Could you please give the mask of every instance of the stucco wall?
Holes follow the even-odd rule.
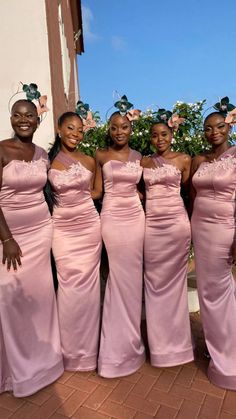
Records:
[[[31,82],[38,84],[41,94],[47,94],[50,111],[38,130],[34,138],[35,142],[47,149],[49,143],[54,139],[53,109],[51,87],[51,80],[49,60],[48,37],[45,4],[45,0],[2,0],[0,3],[0,14],[1,18],[0,31],[0,54],[1,58],[0,71],[0,139],[10,138],[12,132],[9,119],[8,104],[9,99],[16,91],[20,81],[28,84]]]

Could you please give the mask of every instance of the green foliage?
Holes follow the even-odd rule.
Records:
[[[173,107],[172,112],[177,114],[185,119],[185,122],[179,126],[179,130],[173,134],[173,142],[172,147],[174,151],[184,152],[192,156],[202,153],[209,149],[210,147],[204,138],[203,131],[203,109],[206,101],[202,100],[195,103],[186,103],[178,101]],[[156,111],[149,109],[147,111],[143,112],[138,120],[133,123],[133,131],[130,142],[130,147],[139,151],[143,155],[148,155],[154,152],[150,144],[150,129],[155,119]],[[85,134],[83,143],[80,145],[80,149],[89,155],[94,156],[97,148],[104,148],[108,146],[108,124],[102,122],[97,111],[94,115],[97,122],[97,127],[86,132]],[[234,143],[236,140],[236,134],[232,134],[230,142]]]

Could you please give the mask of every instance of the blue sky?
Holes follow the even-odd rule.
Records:
[[[107,110],[114,103],[113,92],[118,91],[120,95],[126,94],[135,107],[144,110],[155,105],[169,109],[178,100],[189,102],[194,102],[198,100],[207,99],[207,106],[213,105],[220,98],[229,95],[231,103],[236,104],[236,0],[225,1],[213,0],[161,0],[135,0],[82,0],[85,54],[78,57],[80,91],[82,100],[89,103],[93,111],[99,110],[103,120]]]

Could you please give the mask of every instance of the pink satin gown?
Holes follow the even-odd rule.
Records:
[[[145,359],[145,352],[141,337],[140,329],[142,301],[142,276],[144,231],[145,223],[144,214],[137,191],[137,184],[141,178],[142,170],[140,164],[141,154],[131,149],[127,163],[114,160],[109,161],[103,165],[103,174],[105,186],[105,193],[101,215],[102,233],[108,256],[109,264],[109,274],[106,287],[103,311],[102,327],[99,358],[98,363],[98,372],[101,376],[109,378],[131,374],[141,366]]]
[[[43,187],[47,178],[47,153],[41,148],[35,145],[35,152],[32,162],[13,160],[3,168],[2,187],[0,193],[0,206],[13,236],[23,252],[22,265],[15,273],[12,269],[8,272],[5,266],[0,263],[0,392],[11,390],[16,397],[23,397],[34,393],[54,381],[63,373],[63,369],[55,295],[51,270],[50,255],[52,236],[52,222],[43,193]],[[2,245],[0,245],[0,260],[2,260]]]
[[[55,259],[59,284],[57,296],[59,321],[61,334],[62,349],[65,369],[71,371],[86,371],[96,369],[97,365],[100,318],[100,280],[99,271],[102,240],[101,235],[100,219],[91,197],[90,184],[93,174],[78,161],[63,152],[59,152],[55,159],[64,165],[65,170],[50,169],[48,178],[58,194],[59,205],[54,208],[53,215],[54,232],[53,237],[53,254]]]
[[[208,370],[209,379],[215,384],[221,387],[236,390],[236,289],[231,269],[232,257],[231,247],[235,239],[235,199],[236,177],[236,147],[231,147],[216,160],[202,163],[193,177],[193,184],[197,192],[192,219],[192,230],[194,246],[196,269],[201,315],[206,342],[211,358]]]
[[[144,250],[144,266],[146,318],[151,365],[161,367],[168,367],[193,361],[193,354],[187,298],[187,271],[190,242],[190,223],[180,193],[181,173],[179,169],[161,156],[154,156],[153,161],[157,168],[144,168],[144,178],[146,189],[146,224]]]

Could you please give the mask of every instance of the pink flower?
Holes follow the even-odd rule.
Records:
[[[88,111],[86,119],[81,120],[83,121],[83,131],[85,132],[92,128],[95,128],[96,126],[96,122],[93,118],[92,112],[90,111]]]
[[[134,110],[129,110],[126,115],[130,122],[131,121],[136,121],[138,120],[141,113],[141,110],[137,109],[132,109]]]
[[[38,116],[40,116],[44,113],[49,111],[49,109],[46,104],[47,100],[47,96],[45,95],[39,97],[38,102],[39,103],[37,107]]]
[[[234,109],[230,112],[228,114],[225,119],[225,122],[231,125],[231,126],[235,124],[236,124],[236,108]]]
[[[172,128],[174,131],[178,131],[179,125],[183,123],[185,120],[184,118],[180,117],[179,116],[177,113],[175,113],[169,118],[168,122],[168,126]]]

